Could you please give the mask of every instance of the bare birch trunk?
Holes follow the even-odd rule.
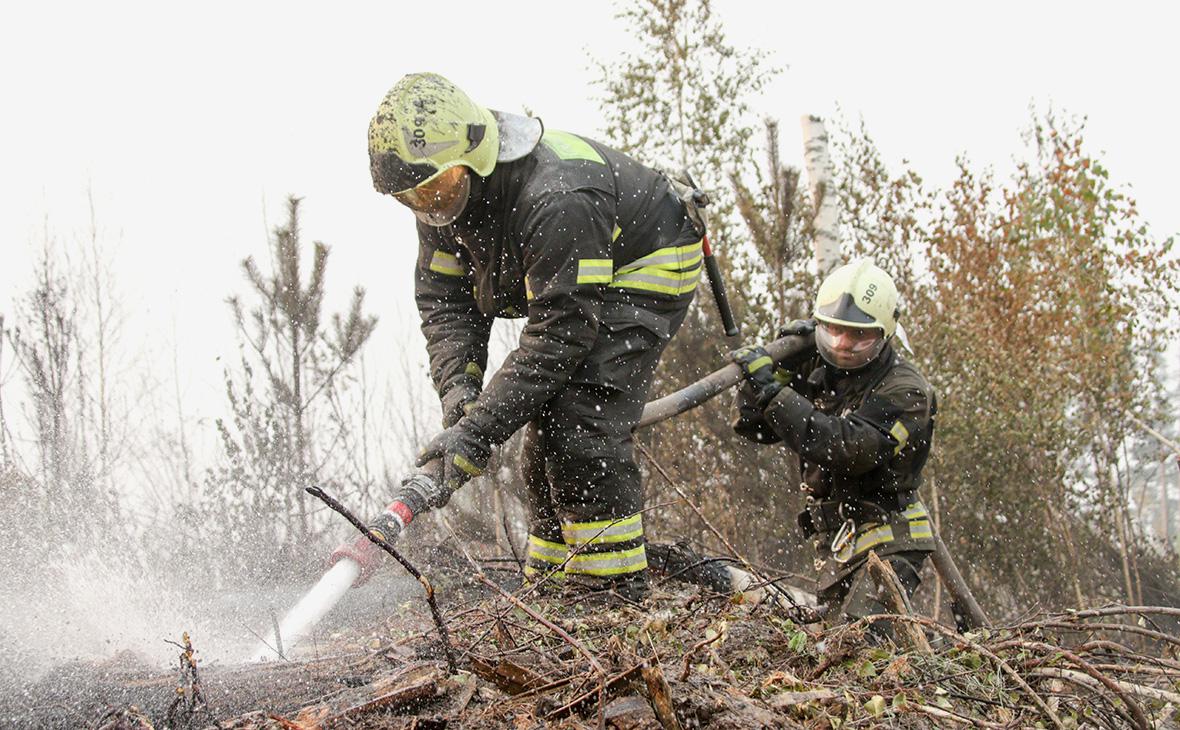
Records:
[[[842,257],[838,229],[838,212],[833,167],[828,146],[828,136],[822,119],[815,116],[802,116],[801,121],[805,163],[815,216],[813,221],[814,233],[814,254],[818,277],[823,278],[840,263]]]

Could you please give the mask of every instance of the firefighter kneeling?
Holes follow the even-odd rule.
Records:
[[[935,546],[927,510],[919,499],[920,474],[930,450],[936,405],[933,388],[915,366],[903,359],[892,344],[897,327],[898,293],[892,278],[869,260],[858,260],[837,269],[822,283],[815,301],[814,320],[792,322],[780,334],[806,334],[815,338],[815,349],[792,361],[775,364],[761,347],[744,348],[732,354],[747,379],[739,392],[736,432],[759,443],[781,442],[800,455],[807,504],[798,521],[804,535],[813,540],[817,554],[818,601],[828,617],[837,619],[836,610],[851,619],[889,611],[864,567],[869,551],[874,549],[893,569],[910,595],[919,584],[922,563]]]

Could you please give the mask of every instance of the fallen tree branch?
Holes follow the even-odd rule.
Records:
[[[1142,730],[1149,730],[1150,724],[1141,706],[1131,698],[1117,682],[1096,669],[1078,655],[1064,648],[1050,645],[1040,642],[1031,642],[1025,642],[1025,646],[1038,649],[1047,653],[1058,655],[1073,664],[1102,685],[1122,701],[1130,713],[1135,724]]]
[[[664,730],[681,730],[681,726],[675,714],[675,703],[672,697],[670,688],[659,664],[649,663],[642,667],[642,675],[648,690],[651,707]],[[722,634],[718,633],[711,641],[716,640]],[[688,656],[686,654],[686,670]],[[697,649],[704,644],[698,644]]]
[[[692,659],[696,653],[706,646],[719,640],[724,635],[720,632],[716,632],[714,636],[702,640],[691,647],[684,655],[682,659],[682,668],[677,680],[682,682],[687,680],[690,672],[690,664]]]
[[[881,559],[874,550],[869,550],[866,567],[877,584],[884,590],[891,610],[899,614],[913,615],[913,611],[898,577],[892,567]],[[914,624],[904,622],[901,626],[902,632],[910,646],[920,654],[928,655],[932,654],[932,650],[920,628]]]
[[[1100,688],[1099,681],[1088,674],[1074,670],[1055,667],[1041,667],[1030,670],[1030,675],[1049,677],[1073,681],[1096,689]],[[1124,690],[1130,693],[1137,694],[1150,699],[1172,703],[1180,708],[1180,694],[1166,690],[1118,680],[1110,680]]]
[[[377,545],[394,559],[423,586],[432,617],[439,633],[440,639],[450,673],[455,674],[458,670],[446,625],[436,601],[433,587],[428,579],[386,540],[373,532],[358,518],[342,504],[317,486],[305,488],[307,492],[322,501],[329,507],[343,516],[369,540]]]

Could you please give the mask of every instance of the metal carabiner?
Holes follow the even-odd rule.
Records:
[[[855,534],[856,530],[856,522],[851,518],[847,518],[841,526],[834,537],[830,545],[830,550],[833,554],[833,558],[839,562],[846,562],[847,559],[841,561],[837,555],[849,542]]]

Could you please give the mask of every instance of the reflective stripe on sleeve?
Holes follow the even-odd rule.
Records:
[[[752,373],[762,368],[773,364],[773,360],[768,356],[764,356],[756,359],[749,363],[747,367],[747,372]]]
[[[465,273],[457,256],[440,250],[435,250],[430,263],[429,269],[434,272],[450,276],[463,276]]]
[[[908,442],[909,434],[908,430],[901,421],[897,421],[891,429],[890,434],[898,443],[894,450],[894,454],[898,454],[905,446]]]
[[[698,266],[702,260],[703,250],[702,240],[689,245],[665,247],[656,250],[620,267],[618,273],[622,274],[646,268],[655,268],[670,271],[684,271]]]
[[[623,274],[616,275],[609,286],[627,288],[676,295],[684,294],[695,290],[700,278],[701,272],[700,268],[685,272],[669,271],[654,267],[646,267]]]
[[[609,259],[580,259],[578,265],[577,284],[610,284],[613,276],[613,261]]]
[[[567,545],[576,546],[590,544],[595,545],[622,542],[643,536],[642,513],[637,513],[628,517],[616,520],[605,520],[582,523],[566,523],[562,525],[562,535]]]
[[[641,571],[647,568],[646,547],[642,545],[632,549],[620,551],[585,554],[576,554],[571,557],[566,567],[566,573],[603,576],[624,574]]]

